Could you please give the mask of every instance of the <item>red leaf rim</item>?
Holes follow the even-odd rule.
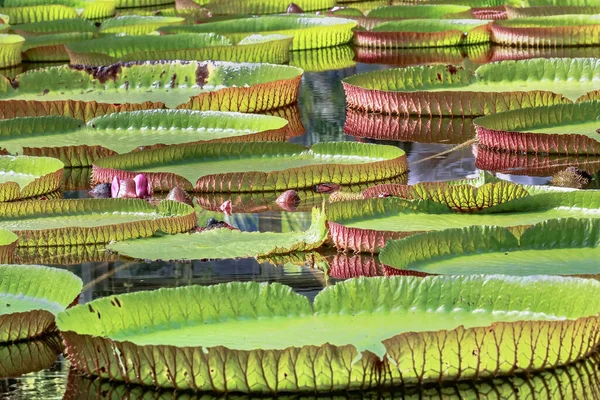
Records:
[[[543,28],[537,27],[513,27],[500,25],[495,23],[491,25],[491,38],[492,42],[504,45],[540,47],[543,46],[577,46],[590,45],[595,43],[589,38],[597,38],[600,33],[600,24],[596,25],[576,26],[563,26]]]

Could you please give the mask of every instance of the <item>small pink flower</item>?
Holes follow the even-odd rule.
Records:
[[[228,200],[221,204],[220,209],[224,214],[229,216],[232,215],[232,205],[231,200]]]
[[[146,198],[150,196],[151,192],[147,179],[144,174],[138,174],[132,179],[120,179],[116,176],[113,177],[111,188],[111,198]]]
[[[301,200],[298,194],[295,190],[288,190],[283,193],[276,199],[276,203],[283,209],[287,211],[295,211],[297,208]]]

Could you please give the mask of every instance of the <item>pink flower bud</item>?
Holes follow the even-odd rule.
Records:
[[[232,215],[232,205],[231,200],[228,200],[221,204],[220,209],[224,213],[229,216]]]
[[[143,174],[137,174],[133,179],[135,183],[136,187],[136,197],[140,198],[144,198],[149,197],[150,193],[148,181],[145,175]]]

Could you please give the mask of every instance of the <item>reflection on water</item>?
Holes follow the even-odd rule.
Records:
[[[286,111],[295,121],[290,141],[307,145],[323,141],[359,140],[398,146],[406,151],[410,169],[408,183],[454,179],[468,176],[483,168],[503,173],[515,173],[514,165],[525,175],[547,174],[554,165],[540,158],[489,155],[485,150],[473,151],[470,142],[473,136],[470,120],[450,121],[399,117],[383,118],[368,116],[361,120],[360,116],[348,113],[351,124],[346,122],[345,98],[340,80],[353,74],[390,67],[377,64],[366,64],[349,61],[347,49],[342,49],[337,60],[346,68],[320,72],[308,72],[303,77],[299,102],[301,125],[296,110]],[[259,261],[252,259],[182,262],[161,262],[149,263],[120,259],[115,255],[104,252],[101,246],[80,246],[66,248],[20,249],[16,259],[22,263],[42,263],[65,267],[82,277],[85,287],[81,301],[88,302],[99,297],[120,293],[197,284],[204,285],[234,281],[280,282],[311,298],[326,286],[337,280],[359,275],[372,276],[386,273],[372,258],[328,255],[329,265],[320,254],[307,254]],[[520,378],[498,382],[430,390],[422,393],[352,395],[348,398],[473,399],[576,399],[598,398],[598,388],[591,385],[592,380],[597,383],[597,364],[587,367],[579,367],[570,372],[557,372],[528,380]],[[297,213],[284,212],[273,206],[274,194],[247,196],[234,196],[234,211],[243,212],[225,216],[215,208],[226,199],[222,196],[197,196],[197,201],[211,211],[199,211],[200,223],[213,215],[245,231],[263,231],[286,232],[306,229],[310,223],[309,205],[321,203],[323,196],[316,193],[304,193],[305,203]],[[3,398],[21,399],[38,398],[49,399],[62,398],[67,386],[68,363],[60,357],[56,363],[40,372],[30,373],[20,378],[1,380],[1,391],[8,392]],[[109,385],[73,378],[66,399],[119,399],[123,398],[174,399],[173,395]],[[65,170],[64,185],[64,198],[88,197],[90,169]],[[569,159],[560,160],[562,164],[589,161]],[[197,398],[189,395],[180,395],[181,399]],[[347,396],[328,396],[341,399]],[[322,63],[327,58],[320,54]],[[211,396],[199,396],[207,400]],[[300,399],[304,396],[289,396]]]

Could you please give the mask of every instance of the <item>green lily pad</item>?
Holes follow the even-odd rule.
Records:
[[[165,33],[215,33],[228,37],[235,43],[253,33],[262,35],[279,34],[293,36],[292,50],[304,50],[329,47],[345,44],[351,41],[353,34],[352,30],[356,25],[356,21],[341,18],[299,15],[278,15],[229,20],[192,25],[168,27],[159,30]]]
[[[68,359],[75,368],[84,373],[112,380],[181,390],[266,393],[285,392],[325,392],[432,383],[478,378],[483,379],[512,374],[516,371],[536,371],[567,364],[590,354],[597,347],[600,304],[595,294],[600,288],[600,282],[587,279],[547,277],[464,276],[404,277],[354,279],[325,288],[311,305],[307,298],[280,284],[232,283],[207,287],[195,286],[106,297],[61,313],[56,320],[66,342]]]
[[[206,7],[212,14],[223,15],[242,14],[251,15],[272,14],[285,13],[290,3],[288,0],[247,0],[243,1],[231,0],[213,0],[206,3]],[[297,5],[305,12],[329,9],[336,5],[336,0],[297,0],[293,2]]]
[[[557,5],[530,6],[528,7],[506,7],[506,11],[508,19],[551,16],[558,15],[581,15],[600,14],[600,4],[587,6],[585,5],[564,5],[565,1],[561,1],[561,4]]]
[[[89,32],[70,32],[68,33],[62,33],[27,37],[22,49],[22,56],[23,60],[31,62],[48,62],[69,61],[69,55],[64,46],[70,43],[88,40],[93,37],[93,33]]]
[[[0,229],[0,264],[8,263],[12,262],[15,248],[19,237],[12,232],[4,229]]]
[[[49,369],[63,351],[64,348],[59,334],[53,334],[38,339],[0,345],[0,356],[3,361],[0,365],[0,379],[13,378],[29,373]]]
[[[309,149],[296,143],[216,143],[170,146],[162,148],[104,158],[94,161],[92,179],[95,183],[110,183],[115,175],[123,179],[144,173],[155,191],[167,191],[175,186],[199,192],[242,192],[283,190],[309,187],[320,183],[355,184],[387,179],[404,174],[407,170],[405,153],[397,147],[345,142],[317,143]]]
[[[348,109],[346,113],[346,118],[344,128],[345,133],[356,137],[383,140],[408,142],[427,143],[460,144],[472,139],[476,136],[472,118],[424,117],[387,115],[383,114],[369,113]]]
[[[9,16],[11,24],[15,25],[29,23],[35,23],[45,21],[78,18],[78,13],[74,8],[56,4],[50,4],[48,5],[18,6],[12,7],[0,7],[0,13]]]
[[[320,49],[294,51],[290,53],[290,57],[289,64],[301,68],[306,72],[320,72],[348,68],[352,67],[356,65],[354,58],[355,54],[352,47],[348,45],[342,45],[333,47]]]
[[[475,125],[478,139],[480,144],[489,148],[497,150],[531,153],[587,155],[600,155],[600,102],[587,102],[576,104],[568,104],[531,108],[490,115],[475,119]]]
[[[490,39],[489,21],[481,20],[455,20],[417,19],[404,20],[384,22],[376,25],[369,30],[356,30],[353,44],[364,47],[389,48],[411,48],[455,46],[488,43]]]
[[[362,63],[391,65],[399,67],[428,65],[433,64],[459,65],[466,61],[476,64],[484,64],[489,62],[494,50],[489,44],[481,45],[442,47],[409,48],[405,49],[387,48],[356,47],[355,50],[356,55],[355,60]]]
[[[256,257],[260,255],[278,254],[312,250],[321,246],[327,238],[327,230],[325,222],[325,214],[316,207],[312,214],[312,224],[308,230],[301,232],[278,233],[272,232],[245,232],[223,228],[218,228],[196,233],[172,235],[124,241],[110,244],[107,249],[126,257],[148,260],[191,260]]]
[[[58,158],[69,167],[81,167],[90,166],[98,158],[166,145],[186,143],[211,142],[280,141],[285,141],[288,123],[285,119],[273,116],[223,112],[182,110],[148,110],[140,111],[115,113],[93,119],[86,124],[79,120],[60,116],[34,117],[0,120],[0,137],[3,148],[11,154],[20,154]]]
[[[448,66],[419,66],[368,72],[345,78],[343,82],[348,106],[354,109],[391,114],[441,115],[458,116],[477,116],[520,108],[587,101],[593,99],[600,89],[600,59],[568,59],[552,58],[514,61],[505,61],[484,65],[471,72],[460,67]]]
[[[288,105],[296,101],[302,70],[295,67],[266,64],[189,61],[185,62],[173,61],[169,62],[144,62],[122,63],[98,67],[64,66],[33,70],[18,75],[12,83],[6,78],[0,80],[0,100],[33,100],[45,102],[78,102],[76,107],[98,107],[90,102],[127,105],[132,109],[164,108],[165,104],[169,108],[250,112],[260,112]]]
[[[32,37],[44,35],[51,35],[65,33],[84,33],[95,34],[98,30],[93,22],[78,18],[72,18],[70,19],[52,20],[20,25],[11,27],[14,32],[26,37]]]
[[[114,0],[5,0],[2,3],[1,13],[9,15],[11,24],[35,23],[39,22],[72,18],[76,18],[97,19],[110,17],[115,14],[115,4]]]
[[[11,265],[3,264],[0,268],[0,343],[13,342],[37,337],[53,331],[55,327],[55,315],[64,310],[79,296],[82,288],[82,280],[67,270],[38,266]]]
[[[67,48],[71,64],[94,65],[109,65],[120,61],[157,60],[211,60],[245,62],[265,62],[279,64],[289,62],[289,51],[293,37],[283,35],[251,35],[243,39],[236,45],[223,36],[210,33],[183,34],[154,36],[150,35],[141,36],[107,37],[76,43],[69,44]]]
[[[438,400],[471,399],[504,400],[538,399],[543,400],[582,399],[594,399],[600,396],[600,389],[597,384],[600,379],[600,356],[596,352],[588,358],[570,365],[540,372],[488,380],[459,382],[453,385],[408,387],[402,390],[401,395],[405,400]],[[121,383],[86,377],[73,371],[69,375],[68,389],[63,400],[95,400],[101,392],[104,400],[134,399],[151,398],[156,395],[156,389],[151,387],[134,386]],[[398,400],[399,393],[392,388],[354,393],[343,393],[334,395],[337,400],[359,400],[365,398],[376,398],[380,400]],[[277,400],[324,400],[332,395],[300,394],[277,395]],[[160,394],[171,400],[186,400],[186,394],[170,391],[164,391]],[[218,394],[202,394],[202,400],[219,400],[223,396]]]
[[[166,26],[180,25],[184,23],[185,19],[180,17],[141,16],[133,15],[126,15],[108,19],[103,21],[99,28],[99,32],[103,34],[134,35],[146,35],[159,29]]]
[[[327,209],[330,236],[338,249],[350,249],[357,252],[378,252],[389,239],[400,239],[418,233],[454,228],[460,228],[478,225],[491,225],[516,228],[529,226],[549,219],[564,218],[597,218],[597,204],[600,200],[600,191],[575,191],[571,192],[550,192],[526,196],[472,213],[454,213],[446,205],[428,200],[411,201],[393,197],[331,203]]]
[[[372,10],[367,13],[367,17],[372,18],[409,19],[419,19],[430,18],[434,19],[471,17],[470,6],[443,4],[420,4],[418,5],[399,5],[379,7]]]
[[[12,156],[0,156],[0,202],[13,201],[45,194],[58,190],[62,181],[62,177],[64,165],[61,161],[52,158],[44,157]]]
[[[5,68],[17,65],[21,63],[21,53],[25,38],[18,35],[6,34],[0,34],[0,68]]]
[[[119,260],[119,256],[113,253],[107,252],[104,244],[93,244],[89,245],[56,246],[42,247],[18,247],[14,253],[14,264],[38,264],[43,263],[56,266],[77,266],[86,263],[107,263]]]
[[[469,275],[474,274],[498,274],[523,276],[532,275],[572,275],[592,277],[600,277],[600,268],[597,262],[600,252],[600,220],[590,219],[573,219],[569,218],[544,221],[527,228],[517,237],[507,228],[492,226],[475,226],[459,229],[451,229],[410,236],[400,241],[388,241],[379,256],[379,260],[387,266],[421,276],[431,274]]]
[[[577,46],[597,44],[600,33],[600,15],[556,15],[543,17],[523,18],[501,21],[496,21],[491,25],[492,41],[500,44],[514,46],[534,46],[538,47],[547,46]]]
[[[160,8],[162,6],[173,4],[174,0],[116,0],[116,8],[141,8],[148,7],[152,9]],[[136,10],[134,11],[138,12],[141,10]]]
[[[18,246],[34,247],[39,246],[67,246],[85,244],[110,243],[109,241],[151,236],[159,231],[171,234],[189,231],[196,226],[196,215],[191,206],[168,200],[163,201],[156,208],[144,200],[132,199],[86,199],[84,200],[55,200],[9,203],[0,203],[0,229],[7,229],[16,233],[19,238]]]

